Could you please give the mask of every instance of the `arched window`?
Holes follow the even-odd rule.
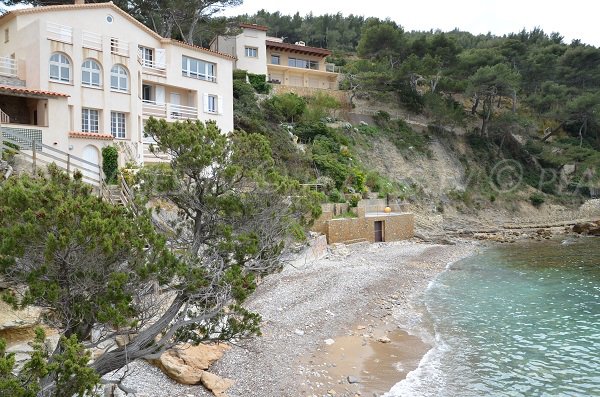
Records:
[[[83,62],[82,69],[82,85],[97,87],[101,87],[101,71],[99,63],[92,59],[88,59]]]
[[[69,58],[65,54],[61,53],[53,53],[50,58],[49,66],[50,74],[50,79],[52,80],[64,82],[71,82],[71,64]]]
[[[112,67],[111,72],[111,89],[121,91],[128,91],[128,73],[125,67],[121,65],[117,64]]]

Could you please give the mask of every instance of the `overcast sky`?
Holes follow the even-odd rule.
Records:
[[[302,16],[311,12],[315,15],[340,12],[344,15],[350,14],[379,17],[383,19],[388,17],[403,26],[405,30],[422,30],[439,29],[446,31],[458,28],[475,34],[491,32],[498,35],[519,31],[525,28],[529,30],[539,25],[546,33],[558,32],[563,36],[566,43],[570,43],[572,39],[579,38],[583,42],[600,48],[600,8],[595,0],[453,0],[370,1],[360,0],[243,0],[243,5],[226,10],[224,15],[232,16],[247,13],[251,15],[262,8],[272,12],[279,11],[283,14],[293,14],[298,11]]]

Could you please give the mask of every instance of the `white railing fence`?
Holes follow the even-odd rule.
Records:
[[[193,120],[198,119],[198,111],[196,107],[167,103],[156,103],[155,101],[143,100],[142,103],[142,111],[144,115],[168,119],[181,120],[191,119]]]
[[[111,53],[114,54],[129,57],[129,43],[116,38],[111,38],[110,41],[111,49]]]
[[[0,109],[0,124],[8,124],[10,123],[10,119],[9,115],[5,113],[5,112]]]
[[[138,55],[138,61],[143,67],[144,68],[149,69],[154,72],[157,73],[162,74],[166,74],[166,66],[164,63],[160,63],[156,61],[145,58],[143,56],[141,52],[139,52]]]
[[[82,43],[83,47],[100,51],[102,50],[102,36],[95,33],[84,31],[82,33]]]
[[[83,181],[99,189],[101,194],[104,185],[103,174],[101,165],[93,163],[81,158],[42,143],[41,140],[29,137],[12,128],[4,127],[0,129],[0,153],[4,150],[14,150],[17,148],[20,157],[31,163],[34,175],[40,166],[44,166],[54,163],[60,168],[67,172],[71,176],[77,171],[81,172]]]
[[[9,57],[0,57],[0,75],[11,77],[16,77],[17,75],[17,64],[16,60]]]
[[[63,43],[72,44],[73,42],[73,31],[72,27],[51,22],[47,22],[47,38],[56,41],[65,42]]]

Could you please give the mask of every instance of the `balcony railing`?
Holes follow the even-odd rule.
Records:
[[[0,124],[8,124],[10,123],[10,119],[9,115],[5,113],[5,112],[0,109]]]
[[[159,63],[153,60],[148,59],[143,57],[141,53],[138,53],[138,61],[143,68],[143,71],[161,75],[166,75],[166,65],[163,63]]]
[[[69,44],[72,44],[73,40],[73,31],[72,27],[64,25],[57,24],[52,22],[47,22],[47,38],[52,40],[61,42]]]
[[[336,65],[332,63],[326,63],[325,66],[325,70],[328,72],[337,73],[341,73],[341,67]]]
[[[92,49],[100,51],[102,50],[102,36],[95,33],[84,31],[82,33],[82,46],[86,48]]]
[[[129,43],[116,38],[112,38],[110,39],[111,49],[111,53],[114,54],[129,57]]]
[[[142,113],[146,116],[175,120],[198,119],[198,111],[196,107],[187,106],[168,103],[156,103],[155,101],[143,100],[142,103]]]
[[[16,77],[17,75],[17,64],[16,60],[8,57],[0,57],[0,75],[5,76],[12,77]]]

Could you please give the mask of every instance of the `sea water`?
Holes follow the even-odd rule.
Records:
[[[435,333],[435,345],[422,360],[418,368],[393,387],[386,397],[412,396],[600,396],[600,238],[581,238],[573,240],[524,243],[487,249],[475,256],[453,264],[433,282],[424,297],[430,323]]]

